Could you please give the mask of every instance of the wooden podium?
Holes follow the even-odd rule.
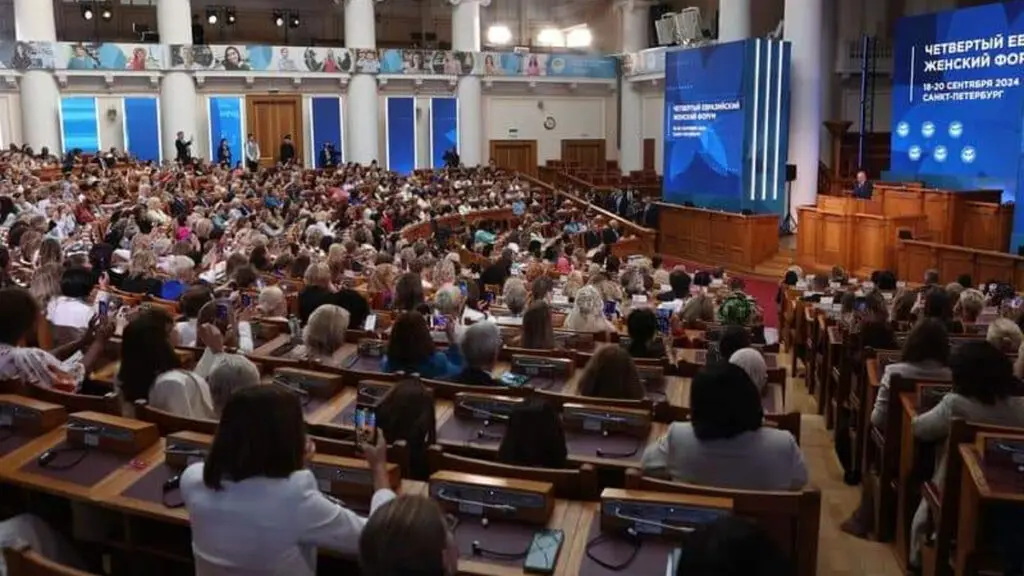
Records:
[[[779,248],[779,225],[780,219],[779,214],[746,215],[659,202],[659,223],[658,252],[667,256],[673,256],[687,261],[726,267],[736,270],[751,271],[759,264],[775,256]]]
[[[828,196],[824,195],[819,197],[818,202],[818,209],[826,212],[840,214],[863,214],[884,215],[883,204],[881,200],[876,197],[869,199],[862,199],[847,195],[839,196]]]

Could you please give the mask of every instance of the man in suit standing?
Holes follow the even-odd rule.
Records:
[[[279,162],[283,165],[289,165],[294,161],[296,153],[294,145],[290,134],[285,135],[279,149]]]
[[[176,154],[176,161],[184,165],[191,165],[192,159],[190,148],[192,143],[191,139],[187,141],[185,139],[184,131],[179,131],[175,142]]]
[[[866,172],[863,170],[858,170],[856,177],[856,181],[853,190],[853,194],[856,198],[865,199],[871,199],[873,194],[873,188],[872,183],[868,180]]]

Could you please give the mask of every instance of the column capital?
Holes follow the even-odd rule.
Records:
[[[482,7],[487,7],[491,4],[491,0],[448,0],[446,1],[454,7],[463,4],[478,3]]]

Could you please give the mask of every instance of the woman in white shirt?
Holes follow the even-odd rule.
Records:
[[[299,397],[277,386],[256,386],[237,390],[227,402],[211,449],[204,463],[193,464],[182,473],[180,484],[182,497],[190,516],[197,576],[269,575],[280,576],[313,576],[316,572],[316,548],[321,546],[344,553],[355,554],[366,520],[327,497],[319,490],[317,477],[306,467],[316,449],[306,434]],[[386,445],[382,434],[378,434],[376,445],[363,445],[375,492],[371,501],[370,513],[393,499],[386,472]]]
[[[91,272],[83,268],[68,268],[62,274],[60,282],[61,295],[51,300],[47,305],[47,319],[54,327],[68,328],[83,331],[87,328],[94,314],[93,307],[86,301],[92,289],[93,281]]]
[[[808,473],[799,447],[790,432],[763,426],[763,412],[760,396],[743,369],[733,364],[722,363],[703,369],[693,381],[690,400],[691,422],[674,422],[660,440],[646,449],[642,461],[643,473],[686,483],[737,490],[786,491],[803,489],[808,480]]]
[[[162,308],[142,309],[126,326],[122,338],[121,362],[117,376],[124,399],[131,403],[144,398],[154,408],[188,418],[199,419],[216,419],[216,414],[208,384],[204,378],[216,364],[216,352],[207,349],[194,371],[182,369],[180,360],[174,347],[175,332],[173,318]]]

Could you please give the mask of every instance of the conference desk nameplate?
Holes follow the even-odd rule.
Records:
[[[434,499],[448,512],[464,515],[547,524],[555,504],[554,489],[552,483],[493,477],[444,471],[431,475],[429,482],[429,496]]]
[[[566,429],[571,430],[606,434],[614,432],[645,439],[649,436],[651,425],[651,412],[637,409],[598,406],[575,403],[565,403],[563,407],[562,419]]]
[[[606,488],[601,495],[600,514],[601,532],[621,533],[632,530],[639,534],[662,535],[674,535],[679,536],[691,532],[699,526],[709,524],[732,514],[733,508],[733,500],[726,498],[701,497],[619,489],[615,488]]]
[[[0,395],[0,428],[10,428],[14,433],[29,436],[36,436],[57,428],[67,420],[67,410],[62,406],[24,397],[13,395]]]
[[[334,396],[343,387],[343,379],[341,375],[287,367],[281,367],[274,370],[272,378],[287,386],[301,390],[316,398],[326,399]]]
[[[166,465],[180,471],[195,463],[204,461],[213,443],[213,436],[186,431],[167,435],[164,452]]]
[[[155,444],[159,439],[159,433],[155,425],[135,420],[91,412],[80,412],[70,415],[66,426],[67,432],[67,444],[88,447],[123,454],[136,454]]]

